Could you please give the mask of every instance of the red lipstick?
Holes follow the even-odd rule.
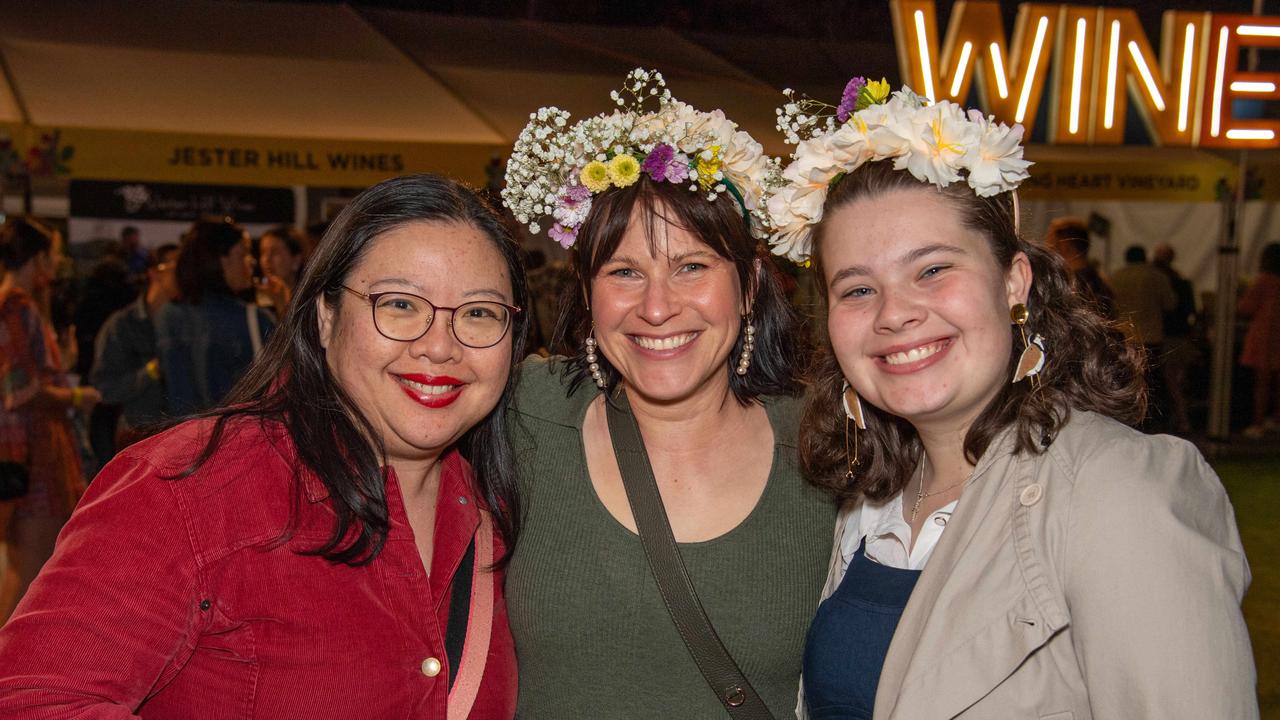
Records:
[[[466,385],[462,381],[450,376],[436,376],[421,374],[398,374],[399,379],[419,384],[431,386],[454,386],[453,390],[444,393],[434,394],[424,393],[403,382],[399,383],[402,390],[409,398],[426,407],[434,409],[446,407],[456,401]]]

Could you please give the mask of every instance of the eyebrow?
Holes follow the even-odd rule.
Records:
[[[709,250],[700,249],[696,249],[674,255],[667,258],[670,263],[675,264],[679,264],[690,258],[704,258],[719,259],[721,256]],[[616,255],[603,262],[601,267],[613,263],[617,263],[633,265],[638,265],[641,261],[632,256]]]
[[[416,294],[420,294],[425,298],[428,292],[425,288],[414,281],[402,278],[386,278],[372,282],[369,286],[370,291],[379,286],[391,284],[408,286],[414,290]],[[490,296],[504,303],[510,302],[508,295],[496,289],[490,288],[477,288],[463,292],[462,297],[467,298],[479,296]]]
[[[917,261],[922,258],[936,253],[959,254],[964,255],[968,254],[966,250],[960,247],[943,243],[934,243],[913,249],[902,256],[898,262],[902,264],[908,264]],[[833,284],[851,277],[857,277],[870,275],[872,271],[865,265],[851,265],[835,273],[829,283]]]

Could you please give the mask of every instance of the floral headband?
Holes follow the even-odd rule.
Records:
[[[634,184],[644,172],[653,182],[688,183],[689,191],[705,193],[710,202],[726,191],[737,201],[754,236],[764,240],[771,232],[762,197],[782,183],[780,162],[763,154],[763,146],[725,117],[722,111],[703,112],[673,98],[660,72],[637,69],[628,74],[622,91],[611,92],[611,99],[622,109],[584,119],[569,127],[569,112],[547,106],[530,115],[530,120],[517,139],[507,166],[503,203],[534,235],[541,231],[539,220],[551,220],[549,235],[567,249],[575,243],[579,228],[589,214],[593,197],[614,187],[622,188]]]
[[[906,87],[892,94],[887,82],[855,77],[846,86],[839,107],[806,98],[797,99],[791,90],[784,91],[790,101],[777,110],[779,130],[785,134],[788,143],[797,145],[792,160],[783,173],[784,184],[767,197],[767,211],[775,231],[769,241],[774,253],[802,263],[807,262],[812,250],[812,228],[820,220],[830,185],[867,162],[892,159],[894,169],[909,171],[916,179],[942,187],[965,180],[978,196],[987,197],[1015,189],[1028,176],[1029,161],[1023,160],[1023,126],[998,124],[974,108],[967,112],[949,100],[931,104]]]

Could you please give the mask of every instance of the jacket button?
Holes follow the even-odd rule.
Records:
[[[439,660],[434,657],[429,657],[421,662],[421,673],[427,677],[435,677],[440,673],[442,666]]]
[[[1026,507],[1029,507],[1037,503],[1043,497],[1043,485],[1036,483],[1028,486],[1023,489],[1020,494],[1020,504]]]

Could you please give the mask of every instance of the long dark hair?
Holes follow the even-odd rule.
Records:
[[[199,304],[206,295],[234,295],[227,283],[221,262],[235,246],[244,242],[245,229],[228,219],[206,218],[196,221],[182,237],[175,272],[180,293],[179,302]]]
[[[377,237],[409,222],[424,221],[467,224],[479,230],[502,256],[511,282],[515,305],[528,308],[528,290],[516,243],[495,210],[474,192],[453,180],[433,175],[414,175],[387,180],[361,193],[346,206],[326,232],[296,290],[294,298],[260,357],[231,391],[223,406],[206,414],[218,418],[208,442],[187,473],[193,472],[216,453],[228,421],[239,416],[277,421],[287,428],[303,465],[325,484],[336,519],[332,534],[322,545],[306,552],[337,562],[360,566],[379,554],[388,534],[389,520],[383,471],[386,450],[371,425],[330,372],[319,331],[317,302],[338,308],[345,299],[343,283]],[[509,554],[516,540],[520,516],[512,452],[505,429],[505,412],[515,379],[514,370],[496,407],[460,439],[459,448],[474,468],[476,482]],[[522,355],[528,330],[528,312],[515,314],[512,324],[511,368]],[[297,519],[295,514],[281,539],[291,536]],[[295,492],[303,492],[295,477]]]
[[[4,270],[16,271],[38,255],[51,252],[53,243],[51,233],[40,224],[23,217],[18,217],[7,220],[0,229],[0,263]]]
[[[1043,452],[1075,410],[1092,411],[1126,422],[1138,422],[1145,413],[1144,357],[1141,348],[1126,342],[1124,335],[1073,289],[1070,276],[1058,254],[1020,237],[1015,224],[1013,197],[1007,192],[986,198],[979,197],[963,181],[938,190],[959,212],[965,226],[984,235],[999,267],[1007,271],[1019,251],[1028,257],[1034,277],[1026,305],[1031,313],[1026,330],[1043,336],[1049,357],[1040,376],[1042,387],[1033,391],[1031,382],[1006,383],[967,431],[963,446],[968,462],[976,463],[998,433],[1013,425],[1016,435],[1015,452]],[[843,376],[828,339],[811,372],[813,386],[800,427],[801,468],[812,481],[842,500],[864,495],[878,501],[892,496],[903,488],[923,451],[916,429],[904,419],[863,403],[868,429],[859,432],[859,461],[852,481],[846,480],[845,416],[840,399]],[[884,161],[868,163],[845,176],[832,188],[824,206],[823,218],[857,199],[875,197],[897,189],[934,189]],[[821,260],[825,223],[819,223],[814,232],[814,257],[825,310],[827,306],[826,282]],[[1023,347],[1019,330],[1011,323],[1012,346],[1006,369],[1011,377]]]
[[[736,199],[722,193],[713,201],[681,184],[654,182],[644,175],[631,186],[607,191],[595,198],[588,217],[580,229],[571,262],[576,278],[562,298],[562,310],[553,346],[570,357],[569,367],[576,386],[590,377],[583,344],[592,326],[589,304],[591,280],[616,251],[638,207],[651,246],[658,242],[657,223],[664,220],[691,233],[720,256],[732,261],[744,294],[753,295],[752,319],[755,329],[751,364],[746,376],[734,372],[746,335],[740,332],[726,363],[730,388],[739,402],[745,404],[760,396],[796,394],[799,390],[798,367],[804,354],[798,320],[785,295],[771,257],[750,232]],[[621,376],[602,353],[597,353],[598,363],[607,382],[606,393],[611,393]]]

